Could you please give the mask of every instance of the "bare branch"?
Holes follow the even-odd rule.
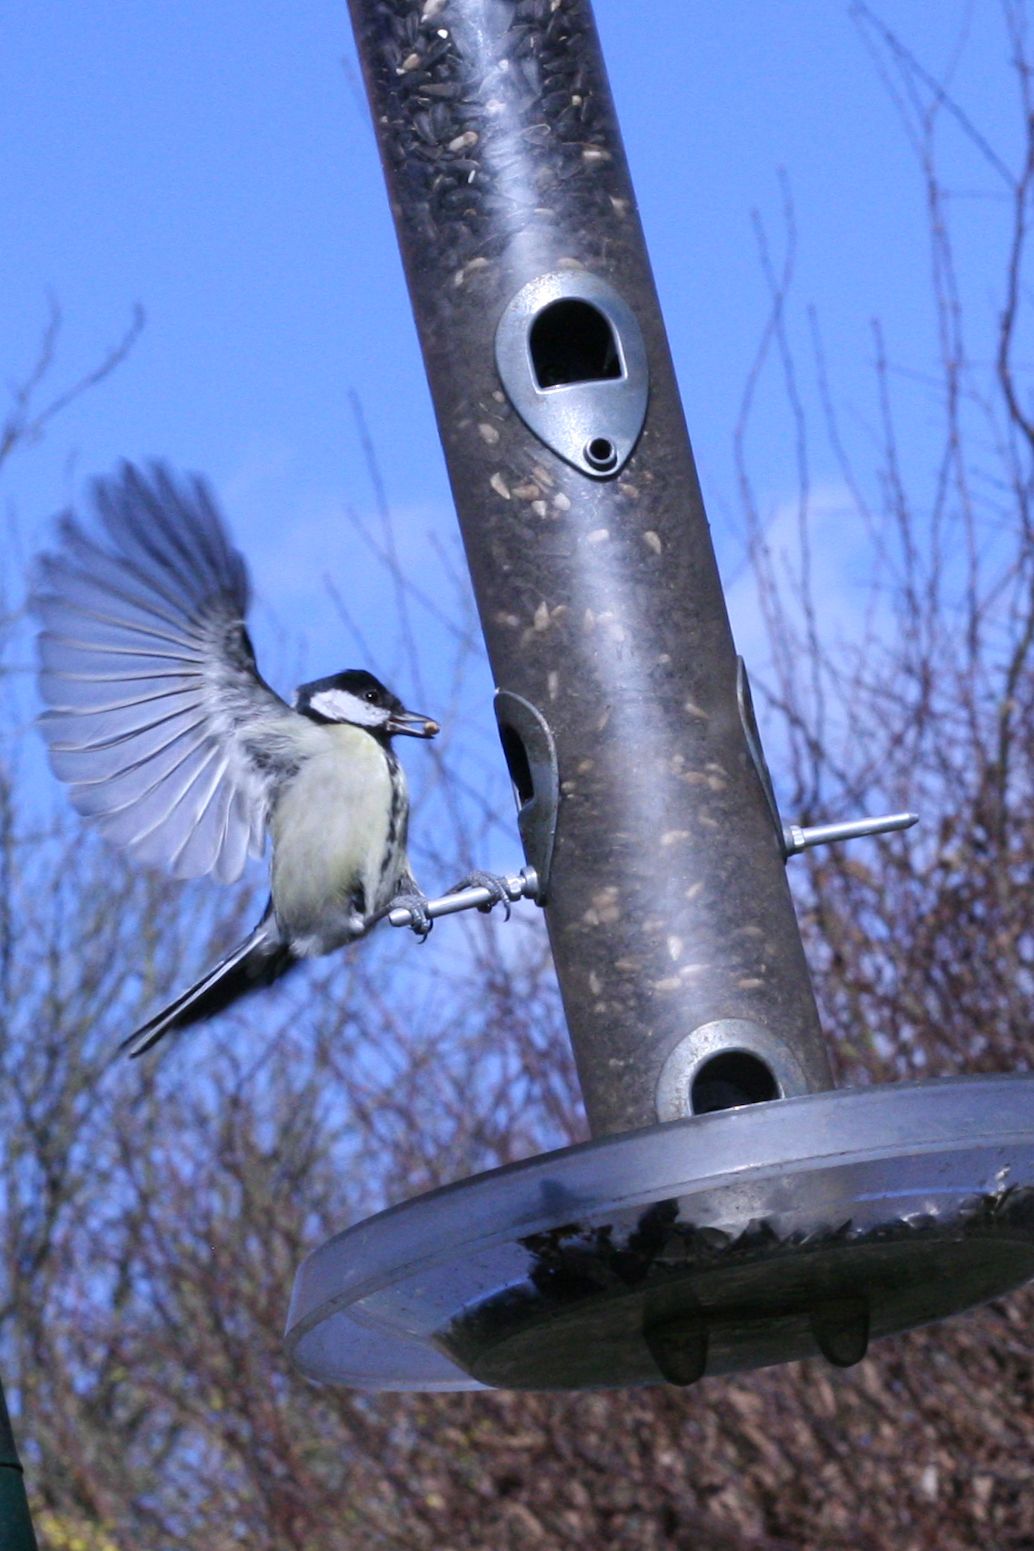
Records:
[[[0,467],[18,445],[30,445],[41,437],[59,414],[88,391],[101,383],[127,358],[144,326],[145,314],[139,305],[134,308],[131,322],[121,339],[108,350],[97,365],[38,408],[35,401],[53,367],[62,318],[60,307],[54,298],[50,298],[47,322],[35,362],[23,382],[13,390],[13,405],[0,430]]]

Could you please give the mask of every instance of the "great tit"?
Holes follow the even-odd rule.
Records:
[[[260,676],[246,625],[250,589],[245,560],[232,544],[206,483],[198,477],[177,478],[161,463],[144,470],[124,463],[116,476],[93,484],[97,537],[70,515],[61,521],[59,546],[39,559],[31,605],[39,620],[40,690],[48,708],[40,720],[53,770],[69,787],[73,805],[106,836],[146,863],[163,865],[181,879],[211,874],[226,884],[240,879],[248,855],[262,855],[267,833],[272,841],[270,900],[256,928],[200,980],[130,1035],[123,1047],[137,1057],[171,1031],[210,1018],[253,989],[273,983],[301,960],[328,953],[365,935],[397,902],[411,907],[414,929],[423,936],[430,927],[407,860],[408,791],[392,742],[397,735],[432,738],[440,729],[432,718],[410,711],[370,672],[352,669],[301,685],[289,706]]]

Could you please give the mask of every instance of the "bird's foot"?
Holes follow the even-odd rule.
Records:
[[[392,910],[403,908],[410,912],[409,927],[422,943],[433,928],[433,920],[428,912],[428,897],[418,892],[405,892],[396,896],[382,914],[387,914]]]
[[[459,893],[466,889],[483,888],[491,892],[492,898],[476,908],[483,913],[488,913],[498,904],[503,903],[505,911],[505,919],[509,920],[511,913],[511,902],[515,896],[512,891],[512,883],[503,875],[498,875],[482,870],[474,870],[466,875],[449,889],[450,894]]]

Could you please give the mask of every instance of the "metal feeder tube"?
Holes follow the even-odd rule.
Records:
[[[673,1108],[666,1080],[665,1118],[690,1113],[693,1072],[729,1048],[728,1074],[764,1097],[822,1090],[832,1082],[784,871],[782,843],[742,726],[735,651],[667,343],[590,8],[584,0],[352,0],[351,9],[431,389],[500,703],[504,746],[522,802],[545,806],[528,743],[552,742],[560,791],[551,862],[525,846],[544,888],[549,934],[593,1135],[654,1124],[662,1075],[677,1066],[685,1077]]]
[[[860,1360],[871,1337],[911,1328],[1004,1292],[1034,1275],[1034,1077],[1003,1075],[834,1092],[784,870],[785,858],[812,844],[908,827],[911,813],[810,828],[781,824],[754,722],[746,673],[736,658],[687,435],[588,0],[350,0],[421,342],[498,692],[497,711],[528,866],[505,887],[543,903],[594,1140],[434,1191],[345,1230],[309,1255],[296,1276],[286,1336],[295,1364],[314,1378],[375,1388],[590,1388],[699,1378],[819,1354],[842,1367]],[[456,894],[433,902],[438,915],[471,903]]]

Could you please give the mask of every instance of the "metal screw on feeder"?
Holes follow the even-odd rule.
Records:
[[[593,1140],[424,1195],[347,1230],[310,1254],[296,1277],[286,1337],[296,1365],[315,1378],[374,1388],[584,1388],[694,1379],[820,1353],[840,1366],[860,1360],[871,1338],[939,1318],[1011,1289],[1034,1275],[1034,1077],[976,1077],[836,1091],[784,873],[787,857],[811,845],[908,827],[914,814],[812,827],[781,824],[754,720],[746,671],[736,657],[665,336],[588,0],[349,0],[487,647],[499,687],[496,709],[527,865],[509,887],[544,908]],[[432,916],[485,902],[474,890],[433,902]]]

